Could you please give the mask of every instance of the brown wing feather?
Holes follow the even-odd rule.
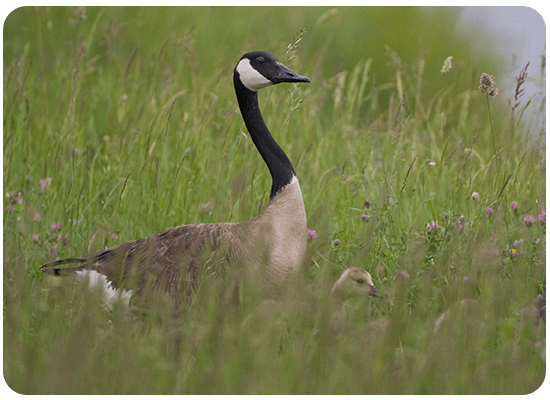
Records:
[[[184,225],[163,231],[145,238],[125,243],[88,256],[61,260],[41,266],[44,272],[55,275],[66,275],[85,269],[94,270],[106,276],[114,288],[133,289],[136,293],[153,292],[165,292],[178,302],[182,295],[190,295],[196,292],[202,275],[207,274],[223,274],[228,265],[233,262],[238,239],[236,223],[213,224]],[[66,264],[79,264],[72,267],[61,267]]]

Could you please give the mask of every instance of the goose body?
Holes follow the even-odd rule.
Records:
[[[195,295],[204,279],[211,277],[223,281],[227,285],[229,297],[234,298],[238,295],[239,283],[245,275],[256,282],[260,293],[268,298],[276,296],[286,279],[300,264],[306,248],[307,232],[305,209],[299,183],[291,163],[284,152],[272,137],[260,113],[256,91],[264,87],[283,82],[309,82],[308,78],[296,74],[283,65],[270,53],[257,51],[243,55],[234,70],[233,80],[240,110],[251,138],[270,171],[272,183],[269,204],[255,219],[239,223],[200,224],[179,226],[90,255],[56,261],[39,267],[46,273],[54,275],[75,274],[80,280],[87,279],[91,286],[103,286],[103,299],[109,304],[118,301],[128,302],[131,296],[149,292],[165,294],[176,306]]]

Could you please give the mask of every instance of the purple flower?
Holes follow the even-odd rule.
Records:
[[[312,240],[317,238],[317,234],[315,230],[307,229],[307,240]]]
[[[512,201],[510,204],[510,207],[513,213],[516,214],[517,214],[519,206],[517,202],[516,201]]]
[[[540,238],[538,238],[535,240],[535,244],[538,245],[540,242]]]
[[[41,217],[39,213],[36,211],[34,211],[33,216],[33,220],[36,221],[41,221]]]
[[[513,246],[517,248],[518,247],[523,244],[523,239],[518,239],[520,240],[515,240],[513,244]]]
[[[337,246],[341,243],[340,242],[339,239],[335,239],[332,243],[332,245]]]
[[[528,215],[524,218],[524,222],[525,224],[528,228],[530,227],[534,224],[535,220],[536,219],[532,216]]]
[[[61,244],[62,243],[63,245],[67,245],[69,240],[69,236],[68,232],[63,238],[63,235],[60,233],[57,238],[57,242]]]
[[[371,204],[369,200],[367,199],[365,199],[364,204],[364,206],[368,209],[369,209]]]
[[[408,273],[404,270],[402,271],[396,271],[396,272],[393,278],[394,280],[397,279],[408,279],[410,277]]]
[[[362,221],[368,222],[367,221],[371,218],[368,215],[364,214],[362,214],[361,217]]]
[[[437,233],[438,229],[439,231],[439,226],[437,221],[434,222],[432,219],[431,224],[429,222],[427,225],[427,229],[429,233]]]
[[[480,197],[478,192],[474,191],[471,196],[471,199],[475,200],[479,200]]]
[[[6,196],[10,199],[10,203],[13,205],[14,204],[22,204],[22,200],[21,193],[20,191],[12,191],[11,193],[7,193]]]
[[[50,225],[50,226],[52,230],[56,230],[60,231],[61,230],[61,226],[55,222]]]
[[[34,244],[38,244],[39,242],[38,236],[35,234],[32,236],[32,240]]]
[[[545,210],[542,210],[540,214],[538,215],[539,221],[541,224],[545,225]]]
[[[463,229],[464,225],[461,223],[459,223],[457,227],[457,232],[459,232]]]
[[[51,182],[51,178],[47,178],[45,179],[41,179],[39,180],[39,184],[42,190],[45,190],[49,185]]]
[[[494,212],[492,208],[488,207],[487,206],[486,211],[487,216],[491,217],[492,216]]]

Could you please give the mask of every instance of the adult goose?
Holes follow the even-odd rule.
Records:
[[[308,78],[294,73],[269,52],[255,51],[243,55],[234,69],[233,80],[239,107],[251,139],[268,167],[272,178],[270,201],[262,212],[252,220],[239,223],[229,223],[182,225],[87,256],[56,261],[39,267],[46,273],[56,275],[76,274],[77,278],[89,280],[90,284],[103,286],[103,298],[108,304],[118,300],[128,301],[130,296],[141,297],[146,293],[165,296],[177,307],[194,296],[205,279],[218,279],[224,286],[224,299],[231,301],[237,300],[240,284],[245,279],[252,281],[262,296],[268,298],[276,296],[286,279],[300,264],[306,248],[307,233],[305,209],[299,183],[292,165],[287,156],[271,135],[260,113],[257,91],[265,87],[284,82],[311,82]]]

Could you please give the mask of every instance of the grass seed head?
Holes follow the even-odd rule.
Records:
[[[492,75],[483,72],[480,78],[480,83],[478,87],[478,90],[483,93],[494,99],[497,97],[498,93],[498,88],[494,87],[495,81],[494,83],[494,79]]]
[[[449,56],[444,62],[441,71],[439,72],[443,75],[449,72],[452,67],[452,61],[453,57],[451,56]]]

